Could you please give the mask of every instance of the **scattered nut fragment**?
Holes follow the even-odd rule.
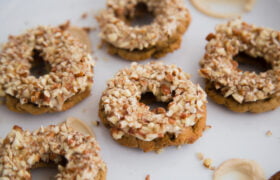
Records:
[[[266,133],[266,136],[271,136],[272,134],[272,133],[269,129]]]
[[[96,27],[83,27],[82,29],[88,33],[92,32],[90,31],[95,31],[96,29]]]
[[[92,121],[92,123],[93,125],[98,127],[100,124],[100,122],[98,121]]]
[[[150,174],[146,175],[145,180],[150,180],[150,175],[148,175]]]
[[[211,125],[207,125],[205,128],[205,131],[211,129],[213,127]]]
[[[203,164],[206,168],[210,169],[212,164],[213,160],[209,158],[205,158],[207,159],[204,159]]]
[[[81,15],[81,19],[86,19],[88,17],[88,13],[86,12],[85,12]]]
[[[204,159],[204,155],[200,152],[199,152],[197,153],[196,154],[197,158],[201,161]]]
[[[217,169],[216,168],[215,166],[211,166],[209,169],[213,171]]]

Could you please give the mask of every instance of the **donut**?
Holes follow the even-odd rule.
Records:
[[[5,97],[7,107],[12,111],[33,114],[39,114],[64,111],[72,107],[88,96],[93,82],[93,66],[91,54],[87,50],[88,47],[82,43],[75,37],[70,34],[70,30],[64,26],[57,27],[43,26],[36,27],[38,28],[31,29],[20,35],[16,36],[10,36],[8,42],[4,44],[0,57],[0,95]],[[37,62],[40,58],[47,68],[49,72],[42,74],[38,77],[31,73],[33,64]]]
[[[53,164],[58,165],[58,173],[56,176],[57,179],[79,179],[88,180],[92,179],[97,180],[106,180],[106,166],[100,156],[100,148],[96,141],[93,137],[84,135],[70,128],[65,122],[59,125],[51,125],[46,127],[42,127],[39,129],[32,132],[24,130],[18,126],[14,126],[11,132],[6,137],[0,147],[0,179],[31,179],[30,169],[40,167],[45,167]]]
[[[276,173],[271,177],[270,178],[269,180],[280,180],[280,171],[279,171]]]
[[[134,62],[130,68],[126,68],[118,72],[113,79],[109,80],[107,84],[107,88],[103,93],[100,102],[99,115],[102,121],[110,130],[113,139],[122,145],[135,148],[141,148],[144,152],[151,151],[157,151],[167,146],[177,146],[183,144],[190,144],[196,141],[201,135],[205,128],[206,118],[206,95],[199,85],[196,85],[191,82],[188,74],[184,73],[181,69],[174,65],[165,65],[159,62],[152,62],[145,65],[138,64]],[[166,110],[161,107],[151,110],[149,106],[139,101],[142,95],[149,92],[152,93],[158,101],[169,103]]]
[[[191,22],[191,17],[189,12],[182,0],[107,0],[107,9],[101,12],[96,18],[99,23],[101,31],[100,35],[103,40],[108,46],[108,50],[109,54],[117,55],[127,60],[138,61],[147,59],[151,57],[155,58],[159,58],[164,56],[168,53],[172,52],[180,47],[182,36]],[[130,26],[129,21],[137,15],[136,8],[140,4],[147,6],[148,11],[152,13],[155,18],[151,24],[140,26]]]
[[[206,91],[209,97],[213,99],[216,103],[221,104],[233,111],[238,112],[248,112],[259,113],[269,111],[274,109],[280,105],[280,98],[279,94],[280,90],[280,32],[278,31],[267,28],[258,27],[248,24],[240,19],[235,19],[223,24],[216,26],[216,33],[210,33],[207,37],[208,42],[206,46],[206,52],[200,63],[201,67],[200,72],[201,76],[206,79]],[[271,65],[271,69],[269,69],[264,72],[259,73],[239,70],[238,66],[238,62],[233,60],[233,57],[240,53],[244,53],[254,58],[263,58],[267,64]]]

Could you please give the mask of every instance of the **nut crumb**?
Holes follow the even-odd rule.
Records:
[[[100,122],[98,121],[92,121],[92,123],[93,125],[98,127],[100,124]]]
[[[213,127],[211,125],[207,125],[205,128],[205,131],[211,129]]]
[[[211,160],[213,159],[207,158],[205,160],[204,158],[203,164],[206,168],[211,169],[212,165],[211,167],[213,161]]]
[[[88,17],[88,13],[86,12],[81,15],[81,19],[86,19]]]
[[[82,29],[88,33],[92,32],[90,31],[95,31],[96,29],[96,27],[83,27]]]
[[[266,133],[266,136],[271,136],[272,134],[272,133],[269,129]]]
[[[211,166],[210,169],[210,170],[215,171],[216,170],[215,166]]]
[[[205,158],[204,157],[203,153],[199,152],[197,153],[196,154],[197,158],[201,161]]]
[[[150,174],[146,175],[145,180],[150,180],[150,175],[148,175]]]

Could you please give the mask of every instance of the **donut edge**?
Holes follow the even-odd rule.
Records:
[[[90,88],[89,88],[84,91],[80,93],[76,94],[68,99],[63,105],[61,110],[59,110],[45,106],[39,107],[34,104],[30,103],[25,104],[21,104],[19,100],[16,98],[9,95],[6,95],[5,100],[5,104],[10,111],[21,113],[28,113],[34,115],[38,115],[46,113],[60,112],[65,111],[71,108],[89,96],[91,92]]]
[[[113,139],[120,144],[131,148],[137,148],[141,149],[145,152],[154,151],[158,151],[168,146],[177,146],[185,144],[193,144],[196,140],[202,136],[203,130],[204,132],[206,125],[207,113],[206,104],[203,109],[204,111],[204,115],[200,118],[198,119],[196,124],[194,126],[185,128],[182,133],[180,133],[174,140],[174,134],[169,133],[165,133],[164,137],[160,138],[157,138],[152,141],[144,141],[139,139],[134,136],[128,134],[124,134],[124,136],[120,139]],[[110,131],[111,133],[114,128],[113,124],[108,121],[104,112],[104,109],[101,104],[101,100],[100,99],[99,108],[99,116],[102,122]]]
[[[275,96],[272,96],[268,99],[263,100],[259,100],[255,102],[248,102],[241,104],[234,100],[233,98],[229,97],[230,98],[225,97],[216,90],[212,83],[208,80],[206,80],[205,83],[205,91],[210,98],[216,103],[222,105],[223,105],[232,111],[240,113],[250,112],[251,113],[261,113],[274,110],[275,109],[279,106],[280,106],[280,95],[279,97]]]

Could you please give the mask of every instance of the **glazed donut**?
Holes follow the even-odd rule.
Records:
[[[253,112],[258,113],[268,111],[274,109],[280,105],[280,98],[279,94],[280,90],[280,32],[266,28],[262,28],[247,24],[240,19],[236,19],[228,22],[229,23],[218,25],[216,28],[216,33],[207,35],[208,43],[206,47],[206,52],[201,62],[200,74],[206,79],[206,92],[213,100],[219,104],[223,104],[230,109],[237,112]],[[238,67],[238,63],[232,58],[241,52],[253,57],[262,57],[272,68],[264,72],[258,74],[255,72],[241,71]]]
[[[186,30],[191,20],[190,14],[182,0],[107,0],[107,9],[101,12],[97,17],[101,31],[101,37],[108,45],[108,52],[111,54],[115,54],[125,59],[135,61],[147,59],[151,57],[158,58],[166,55],[167,53],[172,52],[180,47],[182,36]],[[149,25],[131,27],[126,21],[129,21],[127,17],[132,18],[135,16],[136,6],[140,3],[144,3],[149,11],[155,16],[154,21]]]
[[[104,124],[109,128],[114,139],[121,144],[130,147],[136,147],[145,151],[156,151],[168,146],[174,145],[174,146],[188,143],[192,143],[200,137],[205,127],[206,115],[206,97],[205,93],[199,86],[194,84],[189,80],[189,76],[180,69],[174,65],[165,65],[161,63],[155,63],[153,62],[145,65],[141,65],[136,63],[132,63],[130,68],[123,69],[116,74],[114,78],[108,81],[106,90],[104,91],[100,101],[99,115]],[[153,93],[157,100],[163,102],[169,102],[167,109],[160,107],[151,111],[149,107],[143,103],[139,102],[142,95],[148,92]]]
[[[90,94],[90,90],[93,83],[93,65],[91,56],[87,50],[85,45],[81,43],[78,39],[71,35],[65,27],[48,27],[41,26],[29,30],[25,33],[18,36],[10,36],[8,42],[4,46],[0,55],[0,96],[6,96],[6,105],[10,110],[18,112],[25,112],[33,114],[40,114],[48,112],[54,112],[67,110],[85,98]],[[34,56],[40,56],[44,62],[49,64],[49,73],[37,77],[31,74],[32,63],[36,60]]]
[[[0,147],[0,179],[31,179],[30,169],[36,167],[48,166],[51,163],[58,164],[58,170],[59,172],[56,177],[58,179],[81,179],[88,180],[92,179],[97,180],[106,180],[106,166],[100,156],[100,148],[96,141],[93,137],[84,135],[76,131],[73,131],[65,122],[60,125],[51,125],[47,127],[42,127],[38,130],[31,132],[22,130],[19,126],[14,126],[12,130],[4,140]],[[64,166],[60,165],[66,163]]]

